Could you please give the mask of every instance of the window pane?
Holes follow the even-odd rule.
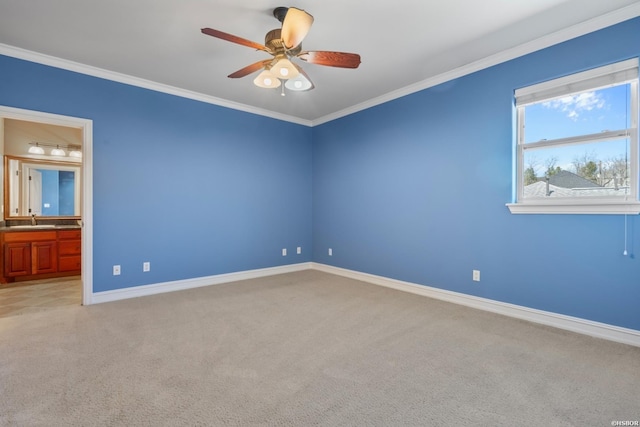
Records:
[[[524,150],[523,156],[524,162],[523,179],[524,197],[584,197],[621,196],[628,195],[630,179],[629,138],[610,141],[558,146]],[[549,181],[547,186],[547,176]]]
[[[530,105],[525,107],[525,143],[599,133],[606,130],[611,131],[630,128],[630,83],[558,98],[552,100]]]

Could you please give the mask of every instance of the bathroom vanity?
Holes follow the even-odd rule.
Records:
[[[80,223],[81,218],[80,207],[80,163],[4,155],[4,222],[0,229],[0,283],[56,277],[77,275],[81,274],[82,243]]]
[[[79,226],[37,226],[33,226],[0,228],[0,240],[3,253],[1,283],[13,282],[17,279],[22,280],[79,275],[81,271],[81,231]]]

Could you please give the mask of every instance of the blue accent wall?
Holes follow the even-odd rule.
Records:
[[[534,308],[640,330],[640,222],[638,216],[628,216],[628,256],[624,256],[624,215],[512,215],[504,204],[513,201],[513,90],[538,82],[640,55],[640,19],[634,19],[351,115],[314,128],[313,176],[314,206],[313,214],[314,260],[321,263]],[[472,269],[481,270],[481,282],[472,282]]]
[[[513,93],[516,88],[640,55],[640,19],[635,19],[312,128],[281,121],[15,59],[0,56],[0,105],[93,119],[94,126],[94,292],[309,261],[323,263],[481,297],[640,330],[640,222],[637,216],[628,217],[628,256],[623,256],[624,217],[611,215],[511,215],[504,204],[513,201]],[[113,264],[122,264],[122,276],[111,276]],[[471,281],[473,268],[481,271],[481,283]],[[151,273],[142,273],[143,261],[151,261]],[[295,255],[296,246],[303,246],[303,255]],[[282,257],[281,248],[289,249],[289,256]]]
[[[311,128],[25,61],[0,55],[0,105],[91,119],[93,123],[93,194],[94,292],[311,261],[312,178],[312,132]],[[122,275],[113,277],[111,267],[116,264],[122,265]],[[142,263],[151,261],[151,272],[142,273]],[[288,256],[282,257],[281,248],[288,248]],[[295,254],[297,245],[303,248],[302,255]]]

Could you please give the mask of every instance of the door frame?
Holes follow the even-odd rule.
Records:
[[[0,105],[0,119],[13,119],[76,128],[81,130],[83,135],[82,182],[82,219],[81,223],[82,243],[82,265],[81,270],[82,292],[82,305],[89,305],[93,303],[93,197],[92,189],[93,185],[93,121],[88,119],[9,107]],[[2,126],[2,140],[4,144],[4,126]],[[4,156],[4,145],[2,149]],[[3,172],[0,176],[4,176]]]

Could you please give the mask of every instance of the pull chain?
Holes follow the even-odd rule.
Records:
[[[625,219],[624,226],[625,224],[624,231],[624,247],[623,256],[627,256],[628,255],[627,248],[627,216],[625,213]]]

